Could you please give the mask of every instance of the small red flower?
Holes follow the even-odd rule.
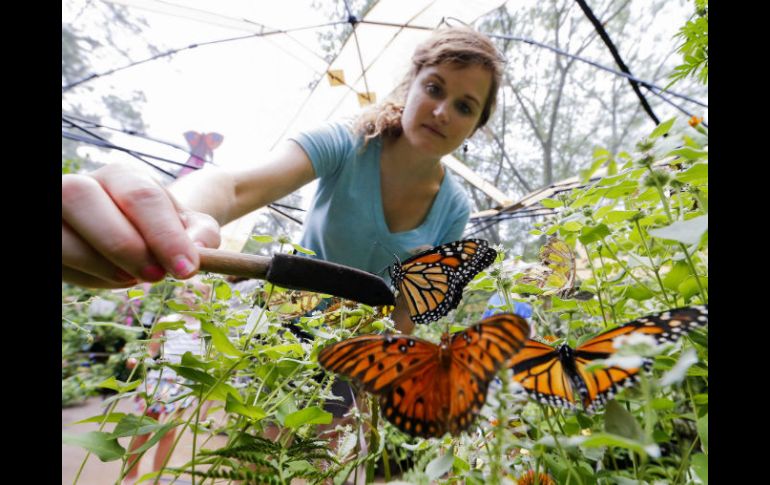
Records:
[[[550,343],[551,343],[557,340],[557,337],[552,335],[545,335],[547,336],[543,336],[542,339]]]
[[[689,121],[688,122],[690,126],[694,128],[698,125],[703,121],[703,117],[698,117],[694,115],[689,119]]]

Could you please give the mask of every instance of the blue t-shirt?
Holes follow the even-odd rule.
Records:
[[[425,220],[416,228],[401,232],[390,232],[384,216],[380,186],[380,159],[382,144],[380,139],[371,140],[364,151],[360,150],[363,138],[354,134],[349,124],[338,122],[327,122],[315,129],[301,133],[291,138],[301,146],[311,160],[316,176],[320,178],[318,187],[305,220],[301,245],[316,252],[316,257],[336,263],[343,264],[388,277],[384,269],[393,264],[395,254],[402,261],[411,256],[416,249],[426,245],[433,246],[461,239],[470,211],[467,195],[458,182],[446,170],[438,193]]]

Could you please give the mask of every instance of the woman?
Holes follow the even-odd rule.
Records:
[[[455,150],[490,118],[501,77],[502,61],[490,39],[465,26],[439,29],[416,49],[407,75],[385,102],[359,116],[354,124],[329,123],[284,142],[266,162],[230,170],[204,170],[186,176],[166,189],[129,167],[113,164],[90,173],[62,176],[62,279],[89,287],[128,287],[140,281],[159,281],[168,271],[178,278],[188,278],[197,272],[199,260],[195,246],[218,247],[219,226],[295,191],[317,177],[321,179],[305,222],[302,245],[316,251],[317,257],[377,273],[392,263],[393,253],[403,260],[417,250],[460,239],[471,210],[465,193],[440,163],[441,157]],[[399,329],[409,333],[413,327],[403,304],[398,304],[393,316]]]

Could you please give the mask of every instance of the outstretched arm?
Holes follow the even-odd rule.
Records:
[[[118,288],[130,286],[139,281],[159,281],[168,272],[179,278],[187,278],[197,273],[199,261],[196,245],[215,248],[220,244],[219,226],[291,193],[316,177],[311,162],[305,153],[295,142],[287,141],[271,155],[267,163],[234,170],[209,169],[190,174],[166,188],[147,175],[127,165],[111,164],[88,174],[70,174],[62,176],[62,280],[88,287]]]

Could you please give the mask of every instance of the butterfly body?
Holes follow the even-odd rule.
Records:
[[[534,398],[543,403],[568,408],[576,408],[576,392],[582,405],[589,413],[615,395],[622,388],[636,383],[640,371],[651,367],[651,359],[642,359],[638,367],[622,367],[613,365],[591,371],[586,368],[599,359],[606,359],[616,354],[615,339],[622,336],[647,335],[653,338],[656,343],[673,342],[696,327],[704,325],[708,322],[707,305],[674,309],[649,315],[599,334],[579,345],[574,349],[565,344],[555,348],[535,340],[529,340],[521,351],[508,362],[513,369],[514,377]]]
[[[326,369],[355,380],[368,392],[378,395],[385,418],[405,433],[415,436],[438,437],[447,432],[457,434],[468,427],[485,402],[488,384],[502,365],[523,346],[529,334],[529,326],[526,321],[515,315],[499,314],[484,320],[466,330],[450,335],[444,333],[440,344],[405,335],[365,335],[346,340],[321,349],[318,358],[319,364]]]
[[[458,306],[464,288],[479,272],[491,264],[498,253],[488,246],[487,241],[476,239],[466,239],[438,246],[422,252],[401,263],[397,262],[389,271],[394,285],[400,294],[405,295],[411,319],[417,323],[427,323],[442,317]]]

